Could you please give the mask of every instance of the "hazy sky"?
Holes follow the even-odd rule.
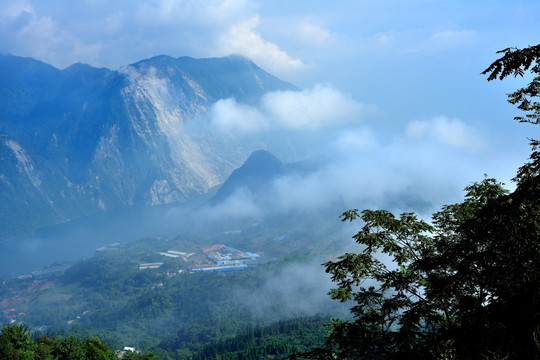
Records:
[[[212,111],[216,124],[249,133],[264,131],[274,127],[303,134],[308,139],[310,132],[322,130],[313,138],[324,139],[318,151],[337,158],[334,163],[311,180],[314,186],[335,187],[362,192],[369,186],[371,193],[401,191],[419,186],[425,198],[441,195],[440,201],[452,200],[471,181],[480,180],[484,173],[508,181],[528,156],[527,136],[534,137],[536,129],[513,121],[517,111],[507,103],[505,94],[526,83],[526,79],[489,83],[480,74],[497,56],[495,52],[506,47],[534,45],[540,41],[540,0],[497,1],[387,0],[373,1],[353,0],[333,1],[167,0],[159,1],[119,0],[113,2],[101,0],[66,1],[0,0],[0,52],[33,57],[63,69],[76,61],[113,69],[156,55],[215,57],[235,53],[244,55],[269,72],[304,89],[299,94],[283,93],[268,94],[258,107],[248,107],[229,99],[216,104]],[[243,114],[255,120],[246,129],[237,120]]]

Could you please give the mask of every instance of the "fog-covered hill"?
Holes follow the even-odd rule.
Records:
[[[42,226],[97,212],[123,208],[134,205],[153,205],[184,201],[222,183],[233,170],[241,165],[252,151],[264,146],[264,142],[254,140],[253,145],[237,146],[235,136],[221,136],[203,119],[216,100],[232,98],[240,103],[253,104],[267,91],[294,90],[293,86],[280,80],[265,72],[248,59],[238,56],[208,59],[178,58],[159,56],[124,67],[117,71],[76,64],[62,70],[30,58],[0,55],[0,239],[22,234]]]
[[[316,169],[316,166],[308,161],[303,161],[291,163],[284,163],[270,152],[266,150],[257,150],[251,154],[241,167],[235,169],[211,199],[211,203],[215,204],[220,202],[240,191],[247,191],[258,198],[263,197],[265,192],[271,191],[272,182],[281,177],[305,174],[312,172]]]

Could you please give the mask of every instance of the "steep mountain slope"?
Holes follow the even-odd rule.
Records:
[[[222,183],[232,170],[240,165],[253,149],[236,147],[233,139],[221,138],[205,126],[194,126],[218,99],[235,98],[237,102],[254,103],[267,91],[296,89],[265,72],[248,59],[238,56],[209,59],[175,58],[160,56],[139,62],[116,71],[79,64],[60,70],[33,59],[2,55],[0,61],[0,201],[0,240],[38,227],[99,211],[105,211],[133,205],[153,205],[182,201]]]

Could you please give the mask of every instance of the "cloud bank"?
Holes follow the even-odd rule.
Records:
[[[254,317],[258,318],[275,320],[303,316],[311,316],[323,314],[330,314],[334,316],[343,316],[348,314],[348,304],[343,304],[331,299],[327,292],[336,285],[331,282],[330,276],[325,273],[321,264],[325,259],[316,259],[306,263],[295,263],[285,267],[272,276],[262,280],[260,285],[255,289],[241,289],[236,291],[239,301],[246,305]]]
[[[276,74],[298,70],[304,66],[301,60],[290,55],[276,43],[267,40],[257,30],[261,21],[255,2],[243,0],[198,1],[192,0],[177,1],[173,0],[147,1],[120,0],[113,3],[100,1],[68,2],[64,0],[53,0],[46,3],[33,0],[0,1],[0,29],[3,34],[0,44],[0,51],[22,56],[30,56],[62,68],[77,62],[89,63],[95,66],[104,66],[114,69],[147,58],[161,54],[200,57],[222,56],[237,53],[248,57]]]
[[[509,165],[502,157],[500,162],[488,160],[491,154],[484,139],[475,128],[457,119],[445,117],[435,117],[429,120],[409,122],[403,133],[390,139],[380,136],[366,124],[359,124],[313,129],[310,124],[295,128],[297,136],[289,134],[289,139],[299,146],[304,147],[303,151],[312,162],[317,164],[313,171],[291,174],[275,179],[263,193],[255,194],[244,191],[231,196],[226,202],[211,209],[215,217],[237,214],[241,216],[268,216],[275,213],[294,211],[313,211],[333,208],[337,215],[350,208],[384,208],[396,212],[415,211],[428,218],[444,204],[461,201],[463,194],[462,189],[473,181],[479,181],[488,170],[483,164],[490,163],[490,169],[503,169]],[[269,117],[263,118],[267,134],[273,130]],[[305,130],[310,133],[310,138],[318,141],[304,142]],[[247,213],[241,209],[250,209]],[[284,126],[278,122],[276,126]]]
[[[443,116],[439,116],[427,121],[413,121],[408,124],[406,130],[406,136],[414,140],[431,139],[440,143],[458,148],[461,148],[473,151],[480,150],[485,147],[485,142],[473,128],[458,119],[449,118]]]
[[[271,129],[283,129],[300,131],[339,127],[345,125],[363,122],[378,111],[375,106],[359,103],[350,96],[329,85],[317,85],[311,89],[300,91],[288,91],[270,92],[263,96],[258,107],[238,103],[233,99],[218,100],[213,106],[209,113],[211,121],[214,125],[223,130],[247,132],[256,132],[267,131]]]
[[[484,173],[497,177],[509,164],[503,156],[495,161],[489,139],[475,126],[455,117],[439,116],[406,122],[401,130],[390,137],[376,130],[377,118],[381,111],[374,106],[364,104],[330,85],[318,85],[303,91],[272,92],[265,95],[258,106],[249,106],[230,99],[218,101],[209,113],[209,121],[219,131],[244,136],[252,140],[260,138],[273,141],[263,141],[271,152],[278,155],[283,143],[291,143],[303,156],[295,160],[309,159],[318,165],[316,170],[308,173],[288,175],[275,180],[266,192],[257,196],[244,192],[224,207],[224,213],[233,208],[247,208],[258,214],[286,211],[322,209],[332,206],[341,207],[338,211],[354,208],[386,208],[396,212],[417,211],[428,217],[443,204],[461,201],[463,195],[462,189],[472,182],[481,180]]]

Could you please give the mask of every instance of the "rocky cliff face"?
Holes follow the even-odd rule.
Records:
[[[0,63],[0,239],[24,233],[38,227],[99,211],[106,211],[133,205],[154,205],[182,201],[222,183],[229,174],[245,160],[253,148],[235,146],[234,140],[221,137],[207,126],[197,125],[216,100],[233,97],[239,102],[254,104],[266,91],[295,89],[294,87],[266,73],[249,60],[238,56],[210,59],[174,58],[161,56],[139,62],[116,71],[76,64],[62,71],[33,59],[2,55]]]

